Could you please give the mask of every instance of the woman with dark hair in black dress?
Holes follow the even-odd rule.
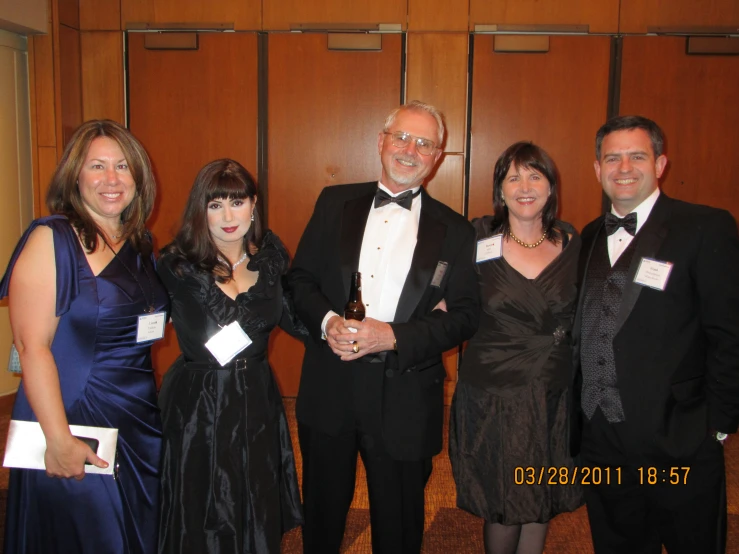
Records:
[[[283,533],[303,523],[292,447],[281,397],[266,357],[270,332],[278,325],[295,336],[307,336],[303,326],[293,317],[289,301],[282,288],[282,277],[289,264],[288,254],[279,239],[271,231],[262,229],[256,186],[248,172],[234,160],[223,159],[209,163],[198,174],[186,205],[182,225],[173,242],[164,249],[157,269],[171,297],[173,321],[182,355],[165,376],[160,394],[163,427],[162,500],[159,553],[228,554],[279,553]]]
[[[572,373],[570,333],[576,299],[576,274],[580,240],[572,225],[557,220],[557,171],[547,152],[532,143],[520,142],[509,147],[496,162],[493,189],[494,214],[473,221],[478,236],[477,268],[483,306],[478,330],[465,352],[453,401],[450,426],[450,453],[457,490],[459,507],[485,519],[483,538],[487,554],[542,553],[549,520],[561,512],[574,510],[582,504],[579,486],[546,484],[553,472],[566,471],[571,475],[573,464],[568,451],[568,389]],[[546,479],[537,483],[542,468]],[[535,475],[533,484],[527,484],[532,471]]]

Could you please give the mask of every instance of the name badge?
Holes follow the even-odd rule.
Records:
[[[499,258],[502,256],[502,241],[503,235],[500,234],[477,241],[476,259],[476,263],[479,263]]]
[[[638,270],[634,279],[635,283],[652,288],[657,290],[664,291],[668,281],[673,265],[671,262],[663,262],[648,258],[642,258]]]
[[[142,315],[138,317],[137,335],[136,339],[137,343],[149,342],[163,339],[166,320],[166,312],[157,312],[155,313]]]
[[[440,261],[437,265],[431,282],[431,286],[436,288],[440,287],[442,281],[448,266],[448,262]]]
[[[238,354],[249,346],[253,342],[247,335],[236,320],[230,324],[224,327],[204,344],[212,354],[222,367],[228,363]]]

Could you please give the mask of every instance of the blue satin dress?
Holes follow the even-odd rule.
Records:
[[[148,554],[156,552],[161,428],[149,343],[136,344],[138,318],[151,303],[158,310],[168,310],[168,296],[156,275],[152,258],[140,254],[127,242],[98,276],[93,274],[75,233],[65,216],[51,216],[34,221],[18,243],[0,287],[0,297],[7,297],[11,271],[31,232],[41,224],[53,230],[57,276],[56,314],[60,319],[51,348],[57,365],[64,407],[69,424],[119,428],[118,451],[118,477],[89,474],[83,480],[48,478],[44,471],[13,469],[10,476],[5,533],[5,553]],[[13,410],[13,419],[36,421],[21,382]]]

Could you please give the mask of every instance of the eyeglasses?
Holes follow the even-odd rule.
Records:
[[[435,143],[428,139],[414,136],[408,133],[400,131],[394,132],[393,133],[384,130],[384,134],[391,136],[392,145],[398,148],[406,148],[411,142],[415,143],[416,150],[422,155],[427,156],[432,154],[437,147]]]

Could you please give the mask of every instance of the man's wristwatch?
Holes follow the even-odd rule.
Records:
[[[727,438],[728,434],[718,431],[717,431],[713,433],[713,435],[714,439],[722,445]]]

